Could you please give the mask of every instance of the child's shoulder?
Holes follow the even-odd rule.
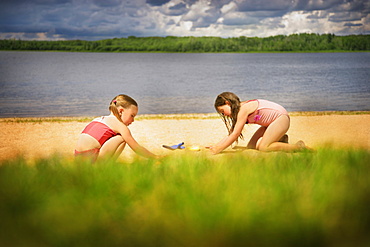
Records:
[[[249,101],[245,101],[241,102],[241,105],[240,110],[242,110],[248,113],[249,114],[253,112],[257,109],[258,105],[258,101],[256,100],[247,100]]]
[[[256,99],[252,100],[249,100],[241,102],[241,107],[250,107],[256,105],[258,105],[258,100]]]
[[[107,116],[106,118],[105,116],[105,121],[108,126],[113,130],[116,132],[121,132],[119,131],[124,129],[127,130],[128,128],[125,124],[117,119],[117,117],[113,116]]]

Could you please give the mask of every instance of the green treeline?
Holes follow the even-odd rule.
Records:
[[[62,41],[34,41],[16,40],[12,39],[8,40],[0,40],[0,50],[23,50],[46,51],[64,51],[87,52],[282,52],[337,51],[370,51],[370,35],[360,35],[338,36],[331,34],[311,34],[303,33],[286,36],[280,35],[263,38],[242,36],[233,38],[207,37],[176,37],[172,36],[164,37],[137,37],[131,36],[127,38],[118,38],[95,41],[74,40]]]

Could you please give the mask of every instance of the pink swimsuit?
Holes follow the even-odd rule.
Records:
[[[102,145],[109,139],[114,136],[119,135],[104,123],[102,121],[104,117],[100,117],[102,118],[97,118],[88,124],[82,132],[91,136],[94,138]]]
[[[285,115],[289,117],[288,113],[285,108],[280,105],[270,101],[258,99],[254,100],[251,100],[247,102],[256,101],[258,102],[258,106],[255,112],[249,115],[247,119],[247,123],[254,124],[258,124],[262,126],[267,127],[275,120],[279,117],[283,115]]]
[[[108,140],[112,137],[121,134],[119,134],[115,132],[104,123],[102,121],[104,117],[100,117],[102,118],[97,118],[95,119],[86,126],[82,132],[91,136],[97,140],[100,144],[101,146]],[[79,151],[75,150],[75,156],[84,156],[91,157],[94,162],[97,158],[99,154],[100,148],[96,148],[91,150]]]
[[[90,158],[92,162],[95,162],[98,157],[100,150],[99,148],[94,148],[96,149],[92,149],[84,151],[79,151],[75,150],[75,157],[79,156],[80,157],[85,157]]]

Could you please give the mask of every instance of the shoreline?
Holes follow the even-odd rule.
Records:
[[[24,122],[75,122],[73,121],[82,122],[88,122],[99,116],[50,116],[52,117],[45,116],[40,117],[0,117],[0,123],[9,122],[15,122],[19,123]],[[146,120],[174,119],[182,120],[187,119],[212,119],[219,118],[219,115],[216,113],[183,113],[179,114],[140,114],[136,116],[135,121]],[[370,115],[370,111],[297,111],[295,112],[289,112],[289,116],[319,116],[342,115]]]
[[[82,130],[94,117],[65,117],[43,118],[0,118],[0,134],[2,138],[0,145],[0,161],[22,156],[26,159],[45,158],[57,154],[72,158],[76,141]],[[216,112],[211,114],[175,114],[153,115],[138,115],[135,122],[129,127],[130,131],[139,144],[158,155],[167,155],[182,152],[164,149],[161,145],[173,145],[184,141],[186,147],[194,145],[201,147],[201,152],[208,152],[203,147],[215,144],[228,134],[225,126]],[[289,143],[295,143],[300,140],[304,141],[308,147],[315,149],[324,147],[345,148],[358,148],[370,150],[370,111],[362,112],[290,112],[291,120],[291,125],[288,131]],[[260,125],[248,124],[244,126],[243,134],[246,140],[240,140],[237,146],[246,146],[250,138]],[[134,156],[134,152],[127,146],[119,159],[127,160]],[[244,150],[244,154],[258,154],[257,150]],[[228,147],[228,153],[236,151]]]

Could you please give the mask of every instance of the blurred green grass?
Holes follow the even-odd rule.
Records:
[[[58,156],[37,160],[31,163],[23,158],[1,161],[0,169],[0,246],[7,246],[370,246],[370,212],[370,154],[369,150],[323,148],[314,152],[292,153],[241,153],[212,156],[202,152],[179,153],[156,160],[137,158],[129,163],[102,161],[92,165],[84,160],[72,160]]]

